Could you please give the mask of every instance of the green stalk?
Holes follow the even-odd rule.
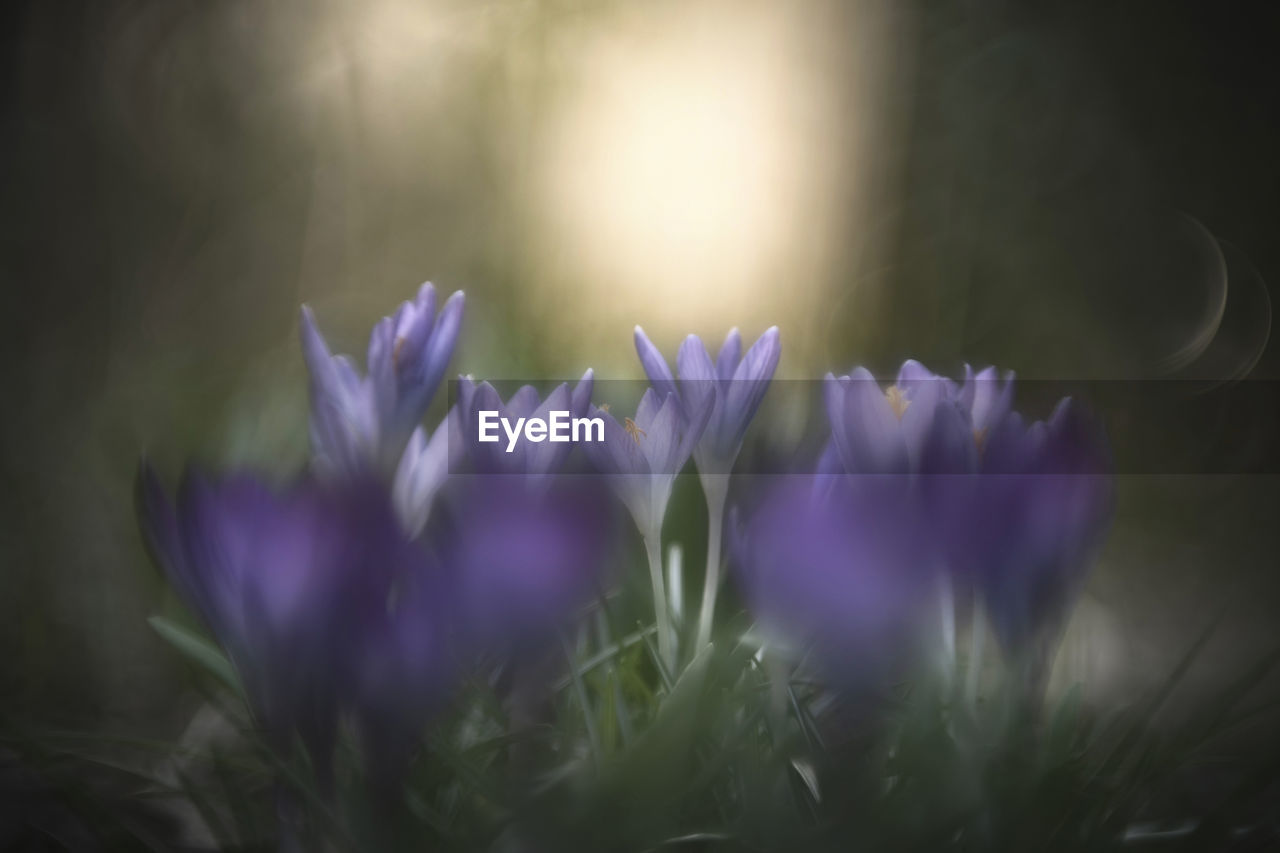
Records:
[[[702,478],[703,489],[708,511],[708,533],[707,560],[697,636],[696,648],[700,650],[710,642],[716,602],[720,583],[721,549],[724,510],[727,496],[727,475],[710,475]]]
[[[666,596],[661,554],[661,530],[659,526],[643,537],[647,556],[652,587],[660,658],[670,671],[675,672],[675,658],[671,625]]]

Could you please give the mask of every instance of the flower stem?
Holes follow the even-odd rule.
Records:
[[[710,641],[716,601],[720,584],[721,548],[724,509],[727,496],[727,477],[718,475],[701,478],[708,511],[708,534],[707,559],[696,646],[699,650],[707,645]]]
[[[666,666],[674,672],[675,658],[673,646],[673,638],[666,594],[661,555],[661,536],[660,528],[643,536],[648,559],[653,595],[658,641],[659,655]]]

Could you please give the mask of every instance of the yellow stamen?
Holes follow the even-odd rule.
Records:
[[[973,430],[973,436],[975,444],[980,454],[984,449],[987,436],[987,428],[982,428]]]
[[[393,347],[392,355],[393,367],[398,368],[401,354],[405,343],[405,337],[397,337]]]
[[[901,420],[910,404],[910,401],[906,398],[898,387],[895,385],[889,387],[886,393],[886,398],[897,419]]]
[[[608,413],[610,409],[610,405],[607,402],[597,407],[600,412]]]
[[[640,441],[640,437],[646,435],[645,431],[639,427],[630,417],[624,418],[624,428],[628,435],[632,437],[637,445]]]

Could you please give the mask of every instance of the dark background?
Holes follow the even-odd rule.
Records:
[[[9,715],[112,730],[172,731],[181,668],[146,628],[145,615],[171,605],[142,553],[132,514],[132,472],[144,452],[173,472],[184,457],[297,465],[305,456],[305,389],[292,335],[299,301],[324,301],[344,348],[356,347],[365,327],[426,277],[468,290],[468,370],[505,362],[509,376],[577,375],[581,367],[503,301],[525,275],[501,176],[520,141],[488,105],[502,101],[501,52],[468,58],[470,76],[435,107],[452,120],[420,129],[435,167],[393,182],[358,170],[331,176],[333,129],[288,99],[307,64],[285,50],[300,20],[337,4],[160,2],[64,4],[11,2],[3,7],[0,247],[0,437],[0,704]],[[865,362],[884,372],[909,355],[949,372],[965,361],[1013,366],[1022,376],[1058,379],[1280,379],[1274,346],[1266,346],[1280,272],[1280,99],[1273,81],[1280,13],[1276,4],[1139,2],[1051,3],[903,3],[900,43],[887,46],[879,110],[901,131],[882,156],[874,236],[850,232],[828,277],[829,310],[810,327],[783,332],[819,340],[828,361],[794,366],[793,377]],[[1247,458],[1228,475],[1122,477],[1118,522],[1067,648],[1100,702],[1129,696],[1165,668],[1217,606],[1230,616],[1196,684],[1207,687],[1279,640],[1275,478],[1247,474]],[[1268,402],[1211,423],[1173,419],[1155,424],[1154,444],[1247,445],[1275,431]],[[1226,281],[1226,305],[1217,337],[1188,365],[1172,359]],[[539,4],[528,39],[536,40],[578,5]],[[618,324],[603,362],[628,365],[630,325]],[[872,312],[852,294],[869,279],[886,285]],[[675,511],[697,514],[697,490],[679,495]]]

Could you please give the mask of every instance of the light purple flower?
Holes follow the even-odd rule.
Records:
[[[954,393],[962,409],[968,412],[970,424],[979,443],[984,440],[988,432],[998,424],[1011,412],[1015,377],[1013,371],[1005,371],[1002,376],[992,365],[974,374],[970,366],[966,363],[964,383]]]
[[[370,470],[389,472],[398,464],[402,450],[423,416],[451,358],[461,323],[464,299],[462,292],[455,292],[436,315],[436,292],[430,282],[422,286],[414,300],[403,303],[393,316],[382,318],[370,336],[367,359],[368,376],[362,376],[348,357],[331,355],[309,308],[302,307],[300,331],[304,356],[310,374],[312,407],[311,434],[315,459],[321,470],[357,475]]]
[[[411,538],[417,537],[426,525],[437,495],[448,479],[451,462],[457,460],[461,446],[456,414],[451,411],[428,439],[422,426],[415,429],[403,453],[392,482],[392,502],[405,533]]]
[[[582,418],[588,413],[593,386],[593,372],[589,368],[571,391],[567,383],[560,384],[542,400],[536,389],[528,385],[522,386],[505,402],[489,382],[482,382],[477,385],[469,377],[460,378],[457,407],[463,445],[476,471],[483,474],[522,474],[537,481],[558,473],[574,446],[572,442],[530,441],[521,437],[508,453],[509,440],[500,427],[497,431],[499,441],[482,443],[478,439],[479,412],[483,411],[496,412],[498,417],[507,419],[514,429],[518,420],[535,417],[547,420],[552,411],[569,412],[568,418]]]
[[[924,455],[924,444],[939,406],[954,396],[954,385],[930,372],[916,361],[907,361],[902,365],[895,383],[883,391],[869,371],[859,366],[847,376],[836,377],[828,373],[824,381],[824,399],[832,431],[832,451],[825,454],[819,469],[831,470],[838,459],[840,469],[849,474],[900,474],[920,471]]]
[[[642,397],[634,420],[628,418],[620,425],[611,413],[593,406],[589,416],[602,418],[604,425],[604,440],[600,442],[583,442],[582,448],[599,472],[607,474],[642,534],[649,537],[660,530],[675,478],[688,460],[712,413],[709,397],[689,414],[674,393],[663,395],[649,388]]]
[[[775,372],[780,356],[779,329],[775,326],[769,328],[743,356],[741,336],[735,327],[728,333],[714,364],[706,347],[697,335],[689,335],[679,349],[676,361],[679,378],[677,382],[660,352],[638,325],[634,334],[636,350],[648,378],[658,394],[675,394],[689,414],[710,403],[712,411],[707,427],[692,454],[700,474],[728,473],[739,451],[747,428],[759,407]]]

